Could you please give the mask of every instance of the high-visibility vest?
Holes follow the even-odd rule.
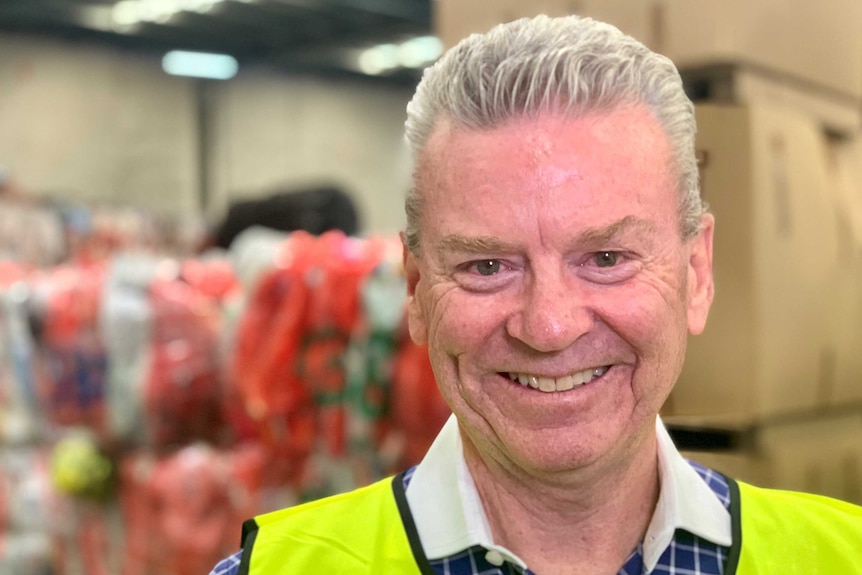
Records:
[[[795,492],[764,489],[728,479],[731,490],[731,510],[733,541],[725,569],[726,575],[862,575],[862,507],[826,497]]]
[[[422,548],[406,501],[402,474],[356,490],[259,516],[243,523],[243,551],[238,575],[303,575],[308,574],[433,575]]]
[[[388,575],[431,575],[433,571],[424,553],[405,497],[402,476],[398,475],[354,491],[256,517],[243,524],[243,549],[239,575],[293,575],[310,573]],[[724,575],[862,575],[862,507],[822,496],[764,489],[727,479],[731,492],[732,546],[728,553]]]

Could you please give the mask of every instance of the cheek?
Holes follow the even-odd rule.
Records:
[[[681,353],[680,347],[684,347],[687,326],[684,302],[677,289],[662,283],[659,287],[655,285],[643,285],[624,290],[618,296],[613,311],[608,310],[605,319],[615,331],[636,349],[640,360],[673,364],[676,356]]]
[[[429,312],[431,313],[431,340],[436,347],[450,355],[459,355],[469,350],[473,341],[479,338],[479,334],[482,330],[482,316],[473,312],[474,308],[461,298],[453,297],[444,297],[435,301]]]
[[[453,290],[437,298],[433,298],[427,312],[430,319],[429,330],[431,347],[450,356],[459,356],[463,354],[473,354],[479,351],[496,328],[504,323],[501,307],[489,298],[474,297]]]

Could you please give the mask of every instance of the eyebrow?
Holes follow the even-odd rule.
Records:
[[[460,234],[451,234],[441,238],[437,246],[437,254],[442,258],[451,253],[473,254],[477,255],[511,253],[517,251],[517,246],[512,243],[506,242],[495,236],[467,236]],[[641,232],[651,236],[656,233],[656,227],[653,222],[629,215],[605,227],[588,229],[578,235],[573,244],[581,246],[598,246],[609,242],[620,235],[631,232]]]
[[[655,234],[657,229],[653,222],[629,215],[603,228],[589,229],[580,234],[576,240],[578,244],[594,245],[607,243],[613,239],[625,233],[634,232],[640,232],[651,236]]]
[[[494,236],[477,236],[471,237],[458,234],[451,234],[442,238],[439,242],[437,248],[438,255],[442,258],[449,253],[484,254],[493,253],[510,253],[515,250],[515,245],[505,242]]]

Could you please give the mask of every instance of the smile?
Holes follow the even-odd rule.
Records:
[[[546,393],[550,393],[560,391],[567,391],[590,382],[604,375],[611,366],[603,366],[601,367],[590,368],[579,372],[559,378],[553,378],[513,372],[508,372],[508,377],[513,381],[518,382],[525,387],[530,387]]]

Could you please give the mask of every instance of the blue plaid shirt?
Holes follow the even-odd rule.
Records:
[[[671,543],[664,552],[654,570],[647,574],[643,562],[643,551],[641,546],[634,550],[620,571],[618,575],[723,575],[725,561],[728,549],[705,540],[682,530],[677,530]],[[475,546],[450,557],[429,561],[436,575],[537,575],[528,569],[524,570],[508,562],[498,566],[488,561],[486,548]],[[723,476],[695,462],[689,462],[727,509],[730,505],[730,489]],[[238,575],[240,560],[240,552],[220,561],[209,575]],[[406,488],[416,467],[404,474],[404,483]]]

